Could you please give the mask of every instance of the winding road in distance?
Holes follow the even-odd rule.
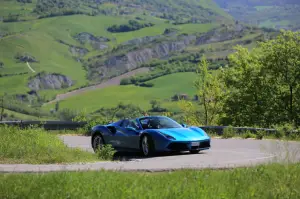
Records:
[[[82,88],[78,89],[62,94],[58,94],[55,99],[44,104],[44,105],[54,103],[61,100],[77,95],[78,95],[87,91],[91,91],[92,90],[105,88],[111,86],[120,85],[120,81],[124,78],[130,77],[140,73],[144,73],[149,71],[149,68],[148,68],[142,67],[144,68],[139,68],[123,74],[116,77],[114,77],[106,81],[95,85]]]
[[[142,158],[134,154],[119,154],[116,161],[110,161],[91,163],[65,164],[40,165],[18,164],[5,165],[5,164],[0,165],[0,172],[42,172],[65,171],[76,171],[97,170],[132,171],[169,171],[181,169],[195,169],[212,168],[217,169],[250,166],[273,161],[281,161],[286,158],[287,150],[291,157],[289,158],[293,161],[300,161],[300,142],[268,140],[234,139],[217,139],[213,138],[211,144],[212,146],[210,150],[204,151],[198,154],[181,153],[179,154],[158,154],[158,156],[149,158]],[[90,145],[90,137],[84,136],[70,136],[66,135],[59,137],[70,147],[78,147],[91,152],[93,151]]]

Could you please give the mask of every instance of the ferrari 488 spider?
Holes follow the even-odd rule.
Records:
[[[133,119],[123,119],[113,123],[104,125],[96,125],[91,130],[91,143],[94,150],[95,151],[106,144],[110,144],[117,151],[136,151],[140,152],[145,156],[153,156],[155,152],[172,151],[189,151],[192,153],[197,153],[201,150],[206,150],[210,148],[210,137],[201,128],[193,126],[188,127],[180,124],[168,117],[162,116],[144,116]]]

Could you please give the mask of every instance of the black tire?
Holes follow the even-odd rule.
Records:
[[[155,148],[154,143],[151,137],[152,136],[146,135],[142,136],[142,137],[140,141],[140,151],[142,155],[142,156],[147,157],[149,157],[154,156],[155,152]],[[145,146],[147,145],[148,147]]]
[[[196,154],[200,152],[200,150],[190,150],[191,155],[192,154]]]
[[[102,136],[99,134],[97,134],[93,136],[92,143],[92,147],[95,153],[99,148],[100,146],[100,150],[102,148],[104,144],[104,140]]]

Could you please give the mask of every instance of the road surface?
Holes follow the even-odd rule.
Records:
[[[140,157],[135,154],[120,154],[115,161],[98,162],[94,163],[63,164],[43,165],[30,165],[26,164],[12,165],[0,165],[0,172],[40,172],[63,171],[94,170],[99,170],[103,169],[107,170],[124,171],[167,171],[181,169],[190,169],[213,168],[217,169],[237,167],[250,166],[262,163],[267,163],[271,161],[282,161],[288,153],[291,161],[300,161],[300,142],[287,142],[271,140],[231,139],[212,139],[212,146],[210,150],[204,151],[198,154],[180,153],[182,154],[158,154],[158,156],[149,158],[144,158]],[[90,137],[82,136],[61,136],[61,139],[70,147],[79,147],[92,153],[93,151],[90,145]]]

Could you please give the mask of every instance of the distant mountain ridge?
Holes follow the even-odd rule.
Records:
[[[296,30],[300,28],[300,0],[214,0],[217,4],[237,20],[261,26],[274,28],[279,29],[285,29]]]

